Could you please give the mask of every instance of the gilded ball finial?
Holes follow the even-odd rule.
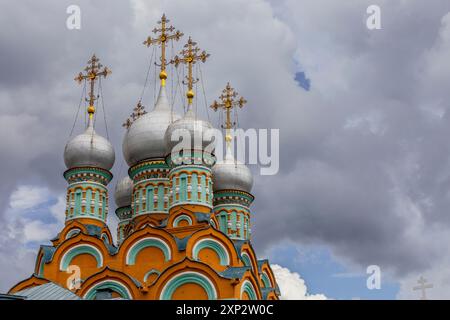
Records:
[[[95,107],[91,105],[91,107],[90,105],[87,109],[87,112],[90,114],[94,114],[95,112]]]
[[[162,80],[166,80],[167,78],[167,74],[165,70],[162,70],[159,75],[159,78]]]
[[[159,73],[159,77],[161,81],[161,85],[164,86],[165,86],[166,81],[167,77],[167,74],[165,70],[161,70],[160,75]]]

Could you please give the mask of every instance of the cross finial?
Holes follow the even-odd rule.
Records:
[[[128,129],[132,124],[135,121],[147,113],[144,106],[141,103],[141,101],[139,101],[136,106],[133,110],[133,112],[130,116],[122,125],[124,127]]]
[[[93,115],[95,111],[94,103],[97,98],[94,94],[95,81],[102,76],[106,78],[107,75],[111,73],[111,70],[99,63],[99,60],[94,53],[94,55],[91,58],[87,63],[87,67],[84,69],[85,73],[80,72],[74,80],[80,83],[84,80],[89,80],[90,84],[89,98],[85,98],[89,103],[87,110],[89,115],[89,119],[92,120]]]
[[[421,295],[421,300],[427,300],[426,295],[426,289],[428,289],[433,288],[433,284],[426,284],[428,281],[422,276],[418,279],[417,284],[418,282],[419,286],[413,287],[413,290],[421,290],[422,296]]]
[[[228,82],[225,88],[219,98],[222,102],[218,102],[216,99],[210,107],[216,111],[220,108],[225,110],[226,116],[225,124],[221,127],[226,129],[226,139],[228,145],[232,138],[230,134],[230,129],[236,124],[231,121],[231,110],[238,106],[242,108],[247,102],[242,96],[237,99],[238,95],[234,88],[232,88],[229,82]]]
[[[166,60],[165,53],[167,40],[175,40],[177,41],[184,35],[178,30],[172,33],[176,29],[172,25],[168,26],[167,25],[170,21],[166,17],[164,13],[162,17],[158,23],[162,26],[159,28],[155,28],[151,31],[156,34],[161,33],[155,38],[149,37],[142,43],[148,47],[155,44],[161,46],[161,61],[160,65],[161,69],[159,76],[161,81],[161,86],[165,86],[165,81],[167,78],[167,74],[165,70],[166,68]]]
[[[186,64],[188,69],[188,74],[186,77],[186,81],[183,80],[183,84],[187,85],[188,89],[186,95],[188,100],[188,104],[191,105],[194,97],[193,86],[198,80],[193,78],[193,65],[198,61],[205,62],[210,55],[204,51],[200,52],[196,42],[192,41],[191,37],[189,37],[188,42],[184,45],[184,49],[180,52],[180,58],[178,55],[174,57],[175,58],[169,62],[175,64],[176,68],[181,63]]]

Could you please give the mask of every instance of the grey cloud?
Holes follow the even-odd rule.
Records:
[[[2,178],[0,189],[0,205],[7,208],[9,195],[16,185],[26,183],[46,184],[54,193],[64,192],[62,153],[72,125],[81,89],[72,80],[94,51],[114,72],[103,84],[110,138],[116,149],[115,177],[127,174],[121,153],[122,131],[121,124],[131,111],[141,92],[151,51],[141,44],[164,10],[175,26],[198,42],[200,47],[211,53],[211,58],[202,68],[209,102],[215,98],[229,80],[249,102],[238,118],[242,127],[280,128],[280,174],[268,177],[256,176],[254,192],[256,196],[252,220],[256,247],[260,252],[287,239],[302,243],[319,243],[329,246],[338,257],[359,265],[378,264],[398,274],[427,270],[443,254],[450,256],[442,244],[448,241],[450,195],[447,190],[450,183],[448,105],[450,96],[445,84],[450,78],[447,60],[450,44],[442,19],[450,9],[446,1],[413,1],[403,2],[381,1],[383,30],[370,32],[365,27],[365,11],[370,1],[274,1],[269,4],[263,1],[235,1],[199,1],[119,1],[79,2],[82,12],[82,30],[70,31],[65,28],[66,9],[71,1],[3,2],[0,23],[0,109],[0,118]],[[297,62],[314,84],[308,93],[294,82]],[[151,109],[153,94],[153,81],[144,97],[144,105]],[[98,131],[104,135],[103,115],[98,113]],[[200,113],[206,118],[202,94],[199,90]],[[209,111],[210,120],[217,126],[217,115]],[[81,132],[83,121],[79,119],[74,133]],[[14,248],[7,239],[2,239],[2,247]],[[180,48],[186,37],[174,47]],[[181,108],[178,100],[175,108],[180,112]]]

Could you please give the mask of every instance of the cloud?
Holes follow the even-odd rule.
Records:
[[[46,202],[49,195],[49,190],[44,187],[38,187],[26,185],[21,185],[12,192],[10,199],[10,208],[17,210],[25,210],[34,208]]]
[[[307,287],[304,280],[300,276],[297,272],[292,272],[288,269],[280,266],[276,264],[271,265],[271,266],[280,289],[281,295],[281,300],[323,300],[327,299],[325,295],[321,294],[311,294],[307,292]]]
[[[364,266],[376,264],[402,282],[427,271],[444,276],[450,251],[445,245],[450,239],[450,217],[447,212],[450,202],[450,145],[447,138],[450,134],[450,119],[448,111],[450,71],[448,60],[450,49],[450,4],[445,0],[436,0],[431,4],[419,0],[403,1],[379,1],[382,17],[382,30],[369,31],[365,26],[366,8],[372,2],[364,0],[336,1],[291,0],[273,1],[156,1],[151,4],[145,1],[78,1],[82,12],[82,30],[69,31],[65,28],[66,10],[71,1],[42,1],[36,6],[33,1],[3,4],[0,22],[0,41],[5,51],[0,60],[0,137],[0,157],[2,180],[0,187],[0,206],[8,207],[11,194],[18,186],[31,185],[47,188],[52,195],[60,195],[66,189],[62,153],[72,127],[82,90],[72,80],[93,52],[114,72],[103,84],[110,140],[116,148],[115,178],[125,176],[126,170],[121,154],[122,123],[134,107],[141,92],[151,51],[141,44],[164,11],[174,25],[199,43],[200,47],[211,53],[211,57],[202,68],[208,102],[212,101],[229,80],[249,102],[239,116],[239,125],[244,128],[280,128],[280,173],[275,176],[255,176],[253,214],[254,247],[260,252],[287,239],[297,243],[313,243],[329,247],[334,255],[349,264]],[[25,228],[19,220],[16,228],[1,237],[2,258],[19,251],[14,243]],[[313,84],[307,92],[295,82],[295,75],[300,69]],[[153,103],[154,87],[152,81],[142,102],[150,109]],[[103,114],[99,113],[95,130],[106,136]],[[75,124],[75,134],[82,130],[84,122],[81,116]],[[205,120],[208,116],[199,98],[199,112]],[[218,127],[217,116],[209,113],[210,121]],[[8,212],[0,213],[0,222],[7,220]],[[116,222],[111,202],[110,221]],[[181,113],[181,102],[176,100],[175,109]],[[173,47],[178,50],[187,37]],[[8,32],[13,25],[16,33]]]

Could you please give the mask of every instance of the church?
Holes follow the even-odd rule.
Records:
[[[154,300],[187,299],[278,300],[280,292],[268,260],[257,258],[251,242],[251,213],[253,177],[248,167],[233,156],[231,129],[236,125],[231,118],[231,111],[247,103],[228,83],[218,100],[211,105],[212,110],[224,112],[224,121],[226,153],[222,160],[216,159],[212,139],[203,133],[214,128],[209,122],[199,118],[195,107],[196,91],[193,86],[198,81],[193,72],[195,65],[206,61],[209,55],[189,38],[178,56],[167,56],[168,43],[181,40],[183,34],[175,29],[163,15],[154,31],[156,37],[150,37],[143,43],[158,50],[159,90],[153,109],[147,112],[140,102],[124,125],[126,130],[121,150],[128,167],[128,175],[115,185],[114,199],[117,206],[115,213],[119,219],[116,242],[107,223],[109,195],[108,186],[113,177],[111,171],[115,161],[115,151],[110,141],[95,131],[95,115],[98,107],[96,89],[101,78],[106,78],[111,70],[102,66],[95,55],[89,60],[88,67],[74,79],[86,85],[87,119],[85,131],[69,140],[64,149],[64,161],[67,168],[63,175],[68,184],[66,198],[65,225],[49,245],[40,245],[33,274],[11,288],[8,294],[29,299],[121,299]],[[170,64],[183,68],[186,107],[183,116],[175,112],[166,88],[169,73],[165,68]],[[189,134],[189,141],[180,148],[179,140],[174,139],[180,131]]]

